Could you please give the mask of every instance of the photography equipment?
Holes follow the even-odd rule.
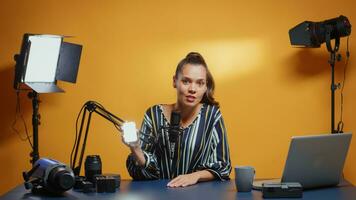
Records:
[[[94,112],[98,114],[113,124],[117,130],[123,133],[123,135],[127,135],[131,139],[135,137],[131,136],[130,135],[137,134],[137,131],[132,125],[126,126],[124,125],[128,123],[132,124],[133,122],[127,122],[108,111],[100,104],[94,101],[87,101],[82,107],[78,116],[76,126],[78,125],[78,121],[81,114],[81,118],[79,132],[76,132],[75,142],[72,151],[70,160],[71,160],[70,166],[73,170],[76,177],[76,188],[80,188],[84,181],[91,181],[95,182],[95,174],[101,173],[101,161],[99,156],[91,156],[87,157],[86,165],[86,178],[80,177],[80,173],[88,135],[92,114]],[[82,141],[82,139],[83,127],[86,120],[84,140]],[[79,152],[79,147],[82,142],[80,154],[78,155]],[[137,141],[130,140],[132,142],[138,142],[138,137],[136,136]],[[115,183],[115,185],[120,185],[119,183]],[[79,162],[77,160],[79,155]]]
[[[94,175],[101,175],[102,173],[102,165],[101,160],[99,155],[89,155],[86,157],[85,164],[85,176],[87,180],[93,182],[94,180]]]
[[[33,116],[32,114],[33,135],[33,150],[31,154],[31,160],[32,166],[39,159],[38,140],[38,127],[40,123],[40,117],[38,113],[39,103],[38,93],[44,93],[65,92],[56,85],[58,79],[59,80],[74,83],[76,82],[82,46],[80,45],[69,43],[63,41],[64,36],[54,35],[30,34],[26,32],[23,37],[20,53],[14,56],[16,62],[14,84],[14,89],[18,91],[27,90],[33,90],[27,95],[32,100]]]
[[[85,164],[85,177],[80,176],[76,176],[75,182],[74,189],[81,191],[85,193],[98,192],[98,193],[105,192],[115,192],[117,187],[118,189],[120,186],[120,175],[116,174],[102,174],[102,165],[101,160],[99,155],[89,155],[86,157]]]
[[[64,164],[58,161],[51,159],[46,158],[42,158],[37,160],[34,165],[32,169],[28,172],[23,172],[23,177],[25,182],[24,184],[26,189],[32,189],[33,192],[39,191],[42,189],[51,193],[60,194],[70,189],[74,186],[75,180],[74,174],[72,170]]]
[[[103,173],[105,174],[98,175],[94,175],[94,182],[95,184],[95,179],[97,176],[110,177],[114,178],[115,182],[115,187],[118,188],[120,187],[121,176],[119,174],[107,173]]]
[[[79,65],[82,48],[82,46],[80,45],[69,43],[63,41],[64,36],[56,35],[31,34],[26,33],[23,37],[20,54],[14,56],[16,63],[15,70],[14,89],[19,90],[23,85],[26,85],[38,93],[44,93],[63,92],[65,91],[56,85],[57,80],[75,83],[76,81]]]
[[[136,123],[134,122],[127,122],[121,125],[123,126],[121,128],[126,131],[123,131],[123,138],[126,143],[128,143],[128,144],[137,142],[138,138],[137,134]]]
[[[300,183],[288,182],[284,182],[286,183],[264,183],[262,184],[262,188],[263,198],[302,198],[303,196],[303,189]]]
[[[336,39],[336,42],[339,42],[339,38],[344,37],[350,35],[351,31],[351,25],[347,17],[341,15],[341,16],[331,19],[320,22],[305,21],[299,24],[293,28],[289,30],[289,35],[291,44],[301,46],[313,48],[319,48],[321,44],[325,42],[330,43],[330,40]]]
[[[94,185],[94,183],[85,180],[85,177],[81,177],[79,178],[84,178],[79,181],[78,180],[76,176],[76,182],[74,188],[75,190],[79,190],[78,189],[85,193],[89,193],[96,192]]]
[[[320,47],[321,44],[325,42],[328,52],[330,52],[330,56],[329,63],[331,67],[331,132],[334,133],[343,132],[339,130],[335,130],[335,90],[338,89],[338,85],[335,83],[335,79],[334,74],[336,61],[341,59],[341,57],[337,57],[336,54],[338,52],[340,44],[340,38],[351,35],[351,25],[347,17],[341,15],[339,17],[327,20],[320,22],[316,22],[306,21],[297,25],[293,28],[289,30],[290,44],[300,46],[298,47],[316,48]],[[334,47],[333,48],[330,41],[335,39]]]
[[[96,191],[99,193],[106,192],[111,193],[116,191],[117,190],[115,189],[120,187],[120,176],[118,175],[108,174],[105,174],[101,175],[95,176],[95,180],[94,182],[96,187]]]

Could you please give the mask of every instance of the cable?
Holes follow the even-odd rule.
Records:
[[[344,124],[343,119],[343,109],[344,97],[343,95],[344,89],[346,78],[346,71],[349,61],[350,54],[349,47],[349,35],[347,38],[346,54],[346,58],[344,68],[343,78],[341,90],[340,101],[340,120],[337,126],[337,132],[342,133],[343,131]]]
[[[85,107],[85,105],[83,105],[78,114],[76,120],[75,135],[74,145],[73,146],[70,157],[70,162],[71,168],[73,168],[75,164],[73,159],[73,154],[76,146],[78,142],[81,142],[79,141],[78,140],[78,121],[80,116],[83,111],[83,110]],[[84,114],[82,117],[82,121],[84,116]]]
[[[16,105],[15,118],[13,122],[11,127],[14,132],[18,135],[21,141],[26,141],[27,139],[29,143],[32,149],[33,149],[33,145],[30,139],[31,137],[28,132],[27,126],[22,113],[21,112],[20,99],[20,95],[19,97],[20,90],[17,90],[16,93]],[[23,138],[20,133],[16,128],[15,126],[17,122],[18,117],[20,117],[20,118],[23,123],[25,129],[26,137],[27,138]]]
[[[112,122],[116,129],[120,132],[122,132],[121,128],[116,124],[114,119],[113,119],[111,115],[109,115],[107,110],[105,109],[103,105],[95,101],[93,101],[94,103],[95,104],[99,107],[105,112],[103,113],[99,112],[104,115],[108,118],[109,118],[109,121]]]

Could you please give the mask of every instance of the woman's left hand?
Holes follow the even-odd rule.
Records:
[[[198,173],[192,173],[190,174],[186,174],[177,176],[177,177],[170,181],[167,185],[167,187],[184,187],[196,184],[199,180],[200,177]]]

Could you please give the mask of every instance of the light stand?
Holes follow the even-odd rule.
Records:
[[[335,84],[335,64],[339,59],[336,58],[336,53],[338,52],[340,43],[340,37],[336,37],[334,47],[332,47],[331,42],[331,35],[332,27],[328,26],[325,28],[327,29],[326,34],[326,38],[325,36],[327,49],[330,54],[329,63],[331,67],[331,114],[331,133],[338,133],[338,132],[335,128],[335,92],[338,88],[338,84]]]
[[[63,92],[65,91],[56,85],[58,80],[74,83],[76,82],[82,48],[81,45],[63,42],[63,36],[53,35],[30,34],[26,33],[23,37],[20,53],[14,56],[16,63],[15,69],[14,88],[16,91],[27,90],[31,88],[32,92],[29,92],[28,96],[32,101],[32,105],[33,113],[32,117],[33,133],[33,143],[30,162],[34,165],[36,161],[40,158],[38,144],[39,144],[38,129],[40,122],[40,115],[38,114],[39,106],[39,93],[50,93]],[[25,89],[21,86],[27,86]]]
[[[342,37],[349,36],[351,32],[351,25],[347,17],[340,15],[339,17],[319,22],[304,21],[293,28],[289,30],[290,41],[292,45],[296,45],[300,47],[315,48],[319,48],[322,43],[326,42],[327,49],[330,54],[329,63],[331,67],[331,133],[335,133],[342,132],[342,130],[335,130],[335,90],[337,90],[340,84],[335,84],[335,63],[342,58],[337,54],[338,49],[339,51],[340,39]],[[331,41],[332,39],[335,39],[335,44],[332,48]]]
[[[33,165],[39,158],[38,136],[38,127],[40,123],[40,116],[38,112],[39,108],[39,104],[38,93],[33,90],[33,91],[28,93],[28,96],[31,100],[32,98],[32,104],[33,112],[32,116],[33,134],[33,150],[30,154],[30,155],[32,158],[30,161]]]

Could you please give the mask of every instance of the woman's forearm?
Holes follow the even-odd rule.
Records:
[[[138,165],[140,166],[144,166],[146,162],[146,160],[144,154],[142,150],[139,146],[135,146],[137,147],[130,147],[130,149],[135,158]]]
[[[197,171],[192,173],[198,176],[198,182],[209,181],[215,179],[214,175],[209,171],[208,170],[204,170],[200,171]]]

